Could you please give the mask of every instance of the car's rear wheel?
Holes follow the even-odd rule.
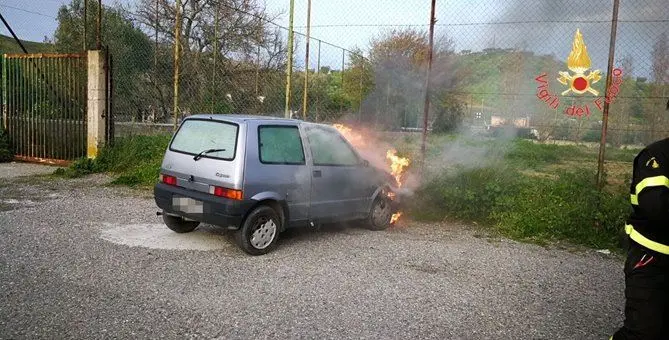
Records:
[[[244,221],[240,229],[236,233],[236,240],[239,246],[247,253],[253,255],[260,255],[268,253],[275,248],[281,228],[281,220],[276,210],[268,206],[262,205],[252,210]]]
[[[187,221],[180,217],[176,216],[168,215],[163,212],[163,220],[167,227],[173,231],[179,233],[186,233],[191,232],[199,226],[200,222],[196,221]]]
[[[391,202],[389,198],[382,192],[374,201],[371,208],[367,223],[367,227],[372,230],[383,230],[388,228],[391,224],[391,220],[393,212]]]

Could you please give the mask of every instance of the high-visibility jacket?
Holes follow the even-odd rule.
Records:
[[[669,138],[655,142],[648,146],[639,153],[634,160],[632,181],[630,189],[633,212],[628,219],[625,230],[631,239],[637,243],[653,251],[669,255]]]

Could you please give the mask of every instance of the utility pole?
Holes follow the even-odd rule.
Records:
[[[176,17],[175,30],[174,63],[174,80],[173,87],[174,91],[173,95],[173,128],[175,132],[178,124],[179,104],[179,97],[180,57],[180,49],[181,41],[180,43],[182,17],[181,16],[181,0],[176,0]]]
[[[310,28],[311,6],[311,0],[308,0],[307,25],[306,41],[305,64],[304,82],[303,101],[302,109],[303,111],[303,120],[307,121],[308,103],[308,89],[309,67],[310,41]]]
[[[293,61],[293,38],[294,34],[293,30],[294,8],[294,0],[290,0],[289,26],[288,39],[288,59],[287,64],[286,87],[285,112],[284,114],[285,118],[290,118],[291,114],[291,89]]]
[[[606,143],[607,129],[610,103],[610,99],[608,94],[608,90],[612,83],[612,76],[617,28],[619,4],[619,0],[614,0],[612,19],[609,50],[605,91],[605,101],[603,109],[602,127],[598,159],[597,182],[597,188],[602,190],[604,183],[603,184],[604,175],[604,166]]]
[[[425,166],[426,143],[428,128],[428,120],[430,100],[429,100],[431,77],[431,73],[433,53],[434,26],[436,22],[435,15],[436,0],[432,0],[431,5],[430,24],[429,33],[428,62],[426,74],[423,120],[423,127],[421,147],[421,175],[423,174]]]

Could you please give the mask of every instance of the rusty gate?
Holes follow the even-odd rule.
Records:
[[[87,130],[87,61],[86,53],[80,54],[5,54],[2,58],[2,126],[7,131],[16,160],[59,164],[86,156]]]

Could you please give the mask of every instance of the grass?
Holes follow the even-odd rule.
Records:
[[[23,53],[21,48],[11,36],[0,35],[0,53]],[[29,53],[46,53],[55,51],[53,45],[46,43],[36,42],[21,40],[22,43],[28,52]]]
[[[447,167],[440,167],[428,174],[428,180],[417,190],[415,198],[408,208],[408,213],[413,219],[428,221],[454,220],[481,225],[510,238],[542,244],[562,241],[590,247],[615,249],[619,247],[624,222],[630,211],[627,192],[632,161],[638,150],[607,149],[606,184],[605,190],[597,191],[595,183],[598,149],[574,145],[554,145],[540,144],[525,140],[469,140],[461,143],[483,150],[482,157],[489,160],[476,166],[455,164]],[[432,150],[428,150],[429,162],[439,155],[440,144],[450,140],[438,136],[430,145]],[[471,151],[472,155],[479,153]]]

